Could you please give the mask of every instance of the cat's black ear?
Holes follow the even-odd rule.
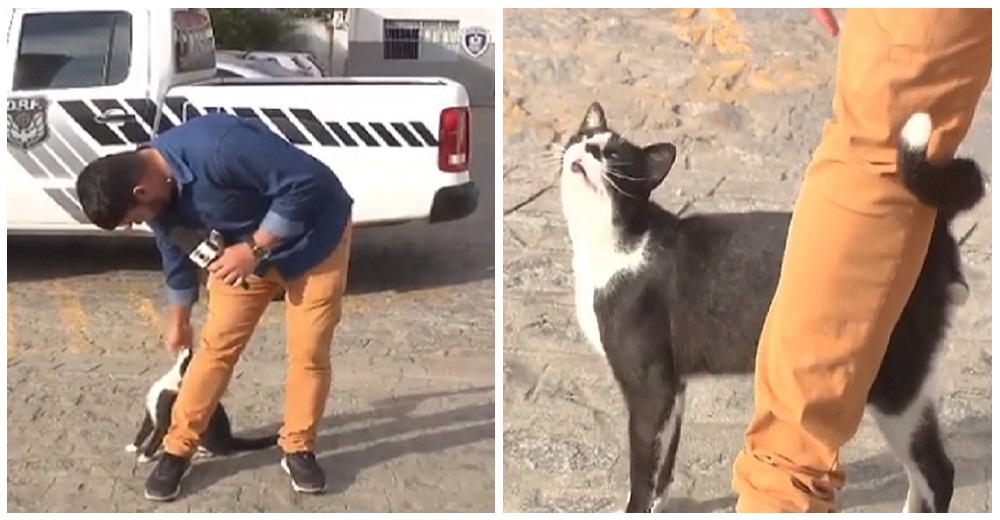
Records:
[[[590,106],[581,124],[580,131],[592,130],[607,130],[607,123],[605,113],[602,106],[598,102],[594,101]]]
[[[670,143],[658,143],[647,146],[643,150],[646,159],[646,166],[650,181],[650,190],[653,190],[661,184],[671,169],[676,159],[676,149],[674,145]]]

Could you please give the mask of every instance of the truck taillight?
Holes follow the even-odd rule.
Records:
[[[438,167],[442,172],[457,173],[467,171],[469,162],[469,107],[454,107],[443,110],[440,115],[439,134]]]

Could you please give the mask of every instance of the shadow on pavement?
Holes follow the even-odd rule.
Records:
[[[385,290],[403,291],[457,285],[493,278],[494,251],[492,246],[471,246],[462,242],[459,235],[443,227],[414,224],[391,228],[370,228],[357,230],[352,252],[347,294],[363,294]],[[30,282],[105,275],[134,274],[148,275],[150,284],[157,290],[163,285],[159,253],[151,238],[81,238],[8,236],[8,282]]]
[[[327,473],[327,495],[340,494],[349,488],[363,471],[399,457],[411,454],[431,453],[494,438],[494,389],[491,385],[450,392],[429,392],[378,401],[367,411],[333,415],[326,418],[321,426],[315,449],[319,463]],[[186,481],[184,495],[195,494],[237,473],[270,467],[279,472],[280,450],[276,449],[199,462]],[[480,395],[488,398],[488,402],[473,404],[415,416],[410,415],[421,403],[432,399],[453,397],[461,395]],[[281,424],[274,424],[267,427],[240,432],[236,435],[249,437],[276,432]],[[338,431],[328,431],[336,426]]]

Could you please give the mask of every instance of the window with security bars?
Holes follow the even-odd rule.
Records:
[[[459,49],[459,22],[455,20],[404,20],[384,19],[383,24],[383,59],[388,60],[451,61],[457,60]]]

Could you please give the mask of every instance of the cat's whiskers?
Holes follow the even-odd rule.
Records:
[[[542,164],[551,165],[558,165],[564,162],[564,158],[548,157],[540,157],[539,160]]]
[[[622,179],[624,180],[639,181],[643,178],[630,176],[624,173],[613,168],[609,166],[605,171],[610,175],[616,178]]]
[[[539,154],[542,159],[548,162],[555,162],[560,163],[564,161],[565,155],[565,151],[561,150],[546,150]]]
[[[613,189],[623,195],[630,198],[637,198],[632,195],[627,193],[615,184],[615,182],[608,175],[611,171],[604,168],[601,172],[602,176]]]
[[[565,160],[566,148],[557,143],[553,142],[548,144],[540,153],[542,169],[545,170],[552,169],[555,176],[553,183],[563,171]]]
[[[631,168],[635,166],[633,162],[626,160],[617,159],[613,158],[609,158],[604,161],[608,166],[613,167],[627,167]]]

